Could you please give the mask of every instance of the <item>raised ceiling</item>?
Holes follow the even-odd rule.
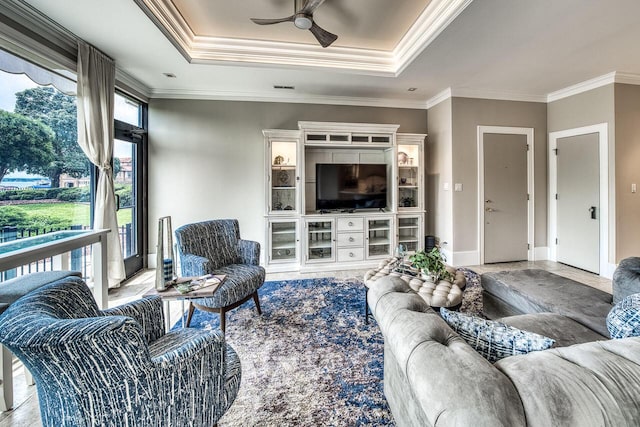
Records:
[[[115,59],[119,70],[150,97],[274,101],[387,106],[423,108],[447,90],[455,95],[545,102],[555,91],[602,76],[620,76],[635,83],[640,72],[640,56],[637,52],[640,38],[640,0],[538,0],[534,1],[486,0],[326,0],[314,16],[318,24],[340,37],[333,47],[322,49],[308,32],[297,29],[287,23],[267,26],[253,25],[248,18],[284,17],[291,14],[294,0],[55,0],[13,0],[27,3],[63,27],[96,46]],[[276,90],[273,85],[295,86],[295,90]],[[167,78],[163,73],[174,73],[178,78]]]

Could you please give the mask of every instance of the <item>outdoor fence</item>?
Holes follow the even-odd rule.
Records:
[[[90,227],[79,225],[75,225],[67,228],[51,228],[35,230],[19,229],[16,227],[4,227],[0,228],[0,244],[26,238],[64,230],[88,230]],[[70,251],[70,269],[73,271],[80,271],[85,279],[90,278],[92,271],[91,267],[92,261],[92,247],[91,245],[78,249]],[[48,271],[53,269],[54,261],[53,257],[49,257],[18,268],[0,272],[0,282],[29,273],[41,271]],[[118,231],[119,233],[121,247],[125,258],[133,254],[135,250],[132,228],[132,224],[129,223],[119,227]]]

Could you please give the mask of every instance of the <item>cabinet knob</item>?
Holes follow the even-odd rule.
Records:
[[[349,242],[353,242],[356,240],[352,237],[349,237]]]
[[[355,224],[351,221],[349,221],[348,224],[349,226],[353,226]]]
[[[354,257],[355,256],[353,252],[350,252],[349,255],[350,257]]]

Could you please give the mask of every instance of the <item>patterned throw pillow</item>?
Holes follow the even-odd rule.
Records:
[[[452,329],[458,333],[465,341],[490,362],[493,363],[505,357],[547,349],[555,345],[555,340],[538,334],[518,329],[502,323],[448,310],[441,307],[440,312],[442,317]]]
[[[609,313],[606,320],[608,330],[612,339],[616,339],[629,337],[640,336],[640,293],[630,295],[623,299],[614,306]]]

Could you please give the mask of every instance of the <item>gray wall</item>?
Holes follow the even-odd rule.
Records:
[[[477,129],[478,125],[491,126],[501,126],[533,128],[535,152],[534,160],[535,224],[535,247],[547,246],[547,116],[547,105],[542,103],[493,100],[454,97],[452,101],[452,147],[453,183],[463,183],[463,192],[453,192],[453,206],[454,252],[478,251],[478,170]]]
[[[149,105],[149,207],[150,253],[155,252],[157,237],[157,218],[171,214],[174,228],[186,223],[215,218],[239,218],[242,237],[264,243],[264,208],[265,198],[263,129],[298,129],[297,121],[326,121],[400,124],[399,132],[427,133],[427,111],[423,110],[325,105],[189,100],[153,99]]]
[[[631,184],[635,183],[639,191],[640,191],[640,87],[635,85],[615,84],[615,134],[616,218],[616,263],[627,257],[634,256],[640,256],[640,192],[635,193],[631,193]]]
[[[443,183],[452,183],[452,115],[451,106],[453,101],[449,98],[439,103],[428,110],[428,133],[426,151],[427,178],[426,193],[426,203],[427,217],[425,230],[427,235],[435,235],[445,251],[450,251],[453,237],[452,204],[451,191],[444,191]]]

